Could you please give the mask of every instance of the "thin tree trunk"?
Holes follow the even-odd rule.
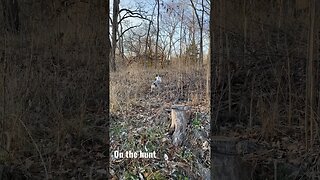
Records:
[[[183,50],[182,44],[183,40],[182,42],[183,35],[182,37],[183,31],[183,27],[184,13],[184,9],[182,9],[181,17],[180,32],[180,51],[179,58],[182,58],[182,51],[183,53],[182,48]]]
[[[204,0],[202,0],[202,10],[201,21],[201,25],[199,26],[200,28],[200,52],[199,57],[200,55],[199,59],[200,57],[199,62],[201,66],[203,63],[203,57],[204,59],[203,54],[204,54],[203,51],[203,32],[204,16]]]
[[[226,43],[227,59],[227,64],[228,62],[227,66],[228,70],[227,69],[228,73],[228,108],[230,117],[232,112],[231,111],[232,104],[231,93],[232,95],[231,88],[231,75],[230,60],[230,50],[229,46],[228,33],[226,33]]]
[[[106,31],[107,37],[107,46],[106,50],[107,58],[108,65],[107,68],[107,72],[109,72],[110,56],[111,43],[110,40],[110,26],[109,28],[110,24],[109,18],[110,16],[110,2],[111,1],[107,0],[106,9],[107,16],[106,21],[107,27]]]
[[[116,55],[116,41],[118,25],[118,20],[119,6],[120,0],[114,0],[113,9],[113,14],[112,31],[112,50],[111,67],[112,71],[116,72],[116,65],[115,61]]]
[[[279,3],[279,10],[278,23],[278,27],[277,40],[278,44],[277,42],[277,47],[279,50],[280,38],[280,32],[281,26],[282,12],[282,0],[280,0]]]
[[[211,111],[211,116],[216,118],[211,118],[211,126],[212,124],[211,130],[211,134],[213,133],[214,129],[218,130],[217,120],[218,116],[218,110],[214,112],[214,108],[217,108],[218,105],[217,100],[217,86],[218,66],[217,68],[218,62],[218,58],[214,56],[215,48],[214,48],[215,46],[217,50],[219,49],[219,45],[217,43],[213,43],[215,42],[215,33],[214,28],[218,25],[217,20],[218,14],[220,14],[218,10],[219,8],[218,4],[219,0],[214,1],[211,1],[210,8],[210,58],[211,78],[211,85],[213,85],[213,88],[211,88],[211,99],[210,103]],[[216,35],[216,40],[218,43],[218,38]],[[210,157],[213,158],[213,152]],[[215,114],[213,113],[216,112]]]
[[[118,39],[118,43],[119,55],[120,53],[122,64],[125,58],[124,51],[123,36],[120,36]],[[118,29],[118,34],[122,34],[123,32],[123,27],[121,23],[118,25],[120,25]],[[120,18],[120,14],[119,17],[117,18]]]
[[[167,57],[166,59],[169,60],[171,56],[172,47],[173,45],[172,46],[173,38],[173,37],[179,22],[177,21],[178,22],[174,22],[171,32],[169,34],[169,47]]]
[[[203,21],[204,11],[203,9],[202,11],[202,15],[201,20],[196,10],[196,8],[193,2],[193,0],[190,0],[194,13],[195,14],[192,14],[196,16],[199,27],[200,33],[200,40],[199,57],[199,65],[201,65],[203,61]],[[195,28],[193,28],[193,39],[195,38],[194,36],[195,32]],[[202,8],[204,9],[204,4],[203,0],[202,1]],[[194,23],[194,20],[193,21]]]
[[[290,64],[289,49],[287,40],[287,36],[285,37],[286,42],[286,46],[287,60],[287,70],[288,86],[288,103],[289,101],[288,110],[288,123],[290,127],[292,124],[292,97],[291,93],[292,95],[291,79],[291,68]]]
[[[150,21],[149,23],[146,39],[145,51],[144,60],[144,67],[146,70],[146,66],[148,58],[148,44],[150,32],[151,27],[152,23],[152,21]]]
[[[151,21],[150,19],[147,33],[146,41],[145,50],[145,55],[144,68],[146,68],[147,61],[149,57],[148,54],[148,50],[149,44],[148,46],[150,33],[152,22],[153,22],[152,20],[154,15],[155,9],[157,5],[158,4],[155,4],[153,10],[151,17]],[[150,51],[150,48],[149,49]]]
[[[159,19],[160,17],[160,0],[157,0],[157,7],[158,5],[157,10],[157,27],[156,42],[155,57],[155,68],[157,68],[158,58],[158,47],[159,39],[160,23]]]
[[[314,32],[315,6],[315,0],[311,0],[310,3],[310,21],[309,40],[309,50],[308,57],[309,62],[308,65],[308,73],[309,79],[308,77],[309,82],[307,82],[307,84],[309,87],[309,99],[306,99],[309,103],[307,107],[310,110],[306,111],[310,113],[309,117],[307,112],[307,121],[307,125],[309,120],[310,124],[310,129],[309,127],[310,135],[310,146],[312,149],[313,143],[313,132],[314,112],[314,91],[315,93],[314,84],[314,64],[313,60],[314,50]],[[308,132],[308,129],[306,125],[306,132]]]
[[[210,52],[207,62],[207,66],[206,81],[206,98],[208,101],[209,102],[210,102],[210,93],[211,86],[210,82],[211,78],[210,80],[211,74],[211,58],[212,54]],[[209,49],[211,52],[211,46],[214,46],[211,43],[211,36],[210,39]],[[210,108],[210,103],[209,104],[208,102],[208,104]]]
[[[220,14],[219,21],[219,39],[220,37],[219,42],[219,53],[218,70],[218,85],[221,85],[222,78],[223,72],[222,74],[223,68],[222,69],[223,57],[223,51],[224,53],[223,44],[223,28],[222,30],[223,22],[224,13],[223,6],[223,1],[219,1],[220,10],[219,16]]]
[[[243,55],[243,62],[245,61],[246,53],[247,36],[247,20],[246,5],[246,0],[244,0],[243,10],[244,18],[244,25],[243,23],[244,27],[244,33],[243,31],[244,35],[244,40]]]
[[[110,58],[110,54],[111,44],[109,36],[110,32],[109,15],[110,17],[110,1],[108,0],[106,2],[106,12],[105,12],[107,16],[106,18],[106,22],[107,28],[106,27],[107,41],[106,53],[107,63],[107,75],[106,82],[109,82],[110,78],[109,67]],[[111,158],[110,157],[109,148],[107,148],[107,159]],[[109,108],[106,108],[106,114],[109,115]],[[109,133],[106,133],[106,139],[109,139]],[[110,97],[109,90],[105,93],[107,93],[107,97]],[[107,120],[106,119],[108,125],[110,124],[109,119],[108,117]],[[109,168],[107,168],[107,173],[109,177]],[[110,177],[106,178],[109,179],[109,178]]]

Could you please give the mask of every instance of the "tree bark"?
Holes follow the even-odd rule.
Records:
[[[211,133],[209,134],[213,135],[213,130],[217,128],[217,114],[214,114],[214,107],[216,107],[216,102],[217,82],[217,57],[215,62],[215,58],[214,53],[215,52],[215,48],[216,46],[218,50],[218,46],[215,42],[214,44],[215,36],[214,30],[216,23],[217,25],[217,13],[218,15],[217,8],[217,3],[212,3],[218,1],[211,1],[210,8],[210,55],[210,62],[211,76],[210,83],[212,87],[211,86],[211,90],[210,94],[211,94],[210,98],[211,116],[216,118],[211,118]],[[213,157],[211,154],[211,158]]]
[[[314,42],[315,14],[315,0],[311,0],[310,3],[310,19],[309,40],[309,44],[307,74],[307,80],[306,84],[307,88],[306,95],[306,99],[305,126],[305,130],[306,146],[307,148],[312,147],[313,141],[313,124],[315,115],[314,114],[315,107],[314,106],[315,91],[314,80],[314,71],[315,73],[314,64],[314,57],[313,59],[314,53]],[[308,138],[308,133],[310,133],[310,138]],[[308,128],[309,124],[310,122],[310,128],[309,126]],[[310,144],[308,143],[309,141],[310,139]]]
[[[106,20],[107,27],[106,29],[107,39],[106,39],[107,41],[106,56],[108,64],[107,68],[107,72],[109,72],[110,56],[111,43],[110,40],[110,26],[109,28],[110,24],[109,25],[110,21],[109,19],[110,15],[110,2],[111,1],[107,0],[106,5],[106,11],[107,15]]]
[[[157,68],[158,58],[158,46],[160,26],[160,19],[159,21],[160,15],[160,0],[157,0],[158,7],[156,8],[158,8],[157,11],[157,27],[156,42],[155,57],[155,68]]]
[[[171,117],[172,119],[170,129],[170,135],[173,131],[172,139],[173,143],[175,146],[179,146],[182,145],[183,142],[186,134],[186,128],[188,121],[187,114],[186,116],[187,107],[183,105],[173,105],[171,109]]]
[[[117,32],[118,26],[118,20],[119,6],[120,0],[114,0],[113,8],[113,12],[112,29],[112,50],[111,65],[110,63],[112,71],[116,72],[116,65],[115,61],[116,55]]]
[[[106,53],[107,67],[106,65],[107,73],[106,77],[107,75],[106,81],[109,82],[110,78],[109,74],[110,54],[111,45],[110,38],[110,26],[109,22],[110,12],[110,2],[111,1],[107,0],[105,5],[106,21],[106,33],[107,37],[106,41],[107,45],[106,49]],[[108,161],[110,157],[109,148],[107,150],[107,156],[106,154]],[[109,135],[108,130],[106,134],[106,139],[109,140]],[[107,168],[107,177],[108,175],[107,179],[109,179],[109,168]],[[107,112],[105,113],[109,115],[109,107],[107,107],[106,110]],[[110,95],[108,89],[107,91],[107,98]],[[109,126],[109,118],[106,120],[108,121],[107,123]],[[107,142],[109,142],[108,140]]]
[[[152,14],[151,19],[149,22],[149,24],[146,38],[145,53],[144,68],[146,68],[147,61],[149,58],[148,54],[148,50],[149,44],[148,46],[150,33],[152,23],[154,22],[152,20],[153,18],[156,6],[156,3],[155,6],[154,6]],[[149,49],[150,51],[150,48]]]

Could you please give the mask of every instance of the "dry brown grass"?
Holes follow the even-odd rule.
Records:
[[[139,104],[139,100],[147,94],[151,94],[150,89],[151,84],[154,80],[156,74],[160,74],[162,77],[162,83],[163,87],[160,93],[162,93],[165,98],[163,99],[172,99],[172,101],[177,98],[181,98],[188,99],[192,102],[192,105],[196,105],[200,103],[204,103],[205,91],[205,77],[204,70],[198,70],[193,66],[189,66],[181,65],[177,66],[172,66],[165,69],[161,69],[157,70],[153,68],[149,68],[145,69],[138,65],[134,65],[127,68],[122,69],[117,72],[110,74],[110,112],[113,113],[118,111],[122,112],[127,109],[133,104]]]
[[[275,136],[275,129],[277,124],[279,120],[279,111],[277,103],[268,99],[261,97],[259,100],[257,109],[259,113],[258,114],[259,119],[261,120],[262,126],[262,134],[266,139],[273,138],[271,137]]]

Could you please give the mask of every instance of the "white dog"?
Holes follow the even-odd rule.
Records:
[[[151,91],[152,93],[153,89],[159,88],[160,90],[161,86],[160,88],[161,78],[158,74],[155,79],[157,79],[152,83],[151,87]]]

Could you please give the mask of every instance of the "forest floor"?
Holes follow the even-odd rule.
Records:
[[[311,147],[308,150],[305,145],[304,136],[303,132],[304,128],[299,126],[291,126],[293,127],[284,126],[274,127],[273,131],[273,135],[268,137],[264,136],[264,127],[256,126],[250,128],[240,125],[232,126],[228,124],[220,127],[219,135],[211,137],[213,141],[221,142],[221,139],[236,142],[232,145],[236,146],[233,153],[231,156],[235,155],[241,159],[243,163],[232,165],[235,168],[239,169],[241,173],[248,172],[251,179],[266,179],[266,177],[270,177],[272,179],[316,179],[320,177],[320,155],[319,157],[320,146],[317,142]],[[214,149],[212,152],[218,160],[214,160],[213,165],[221,164],[221,156],[225,159],[229,159],[228,149],[225,151]],[[244,165],[249,165],[249,167],[243,168]],[[219,167],[215,170],[220,171]]]
[[[27,133],[25,139],[26,145],[23,150],[6,152],[4,147],[0,147],[0,179],[22,179],[27,176],[31,179],[45,179],[47,174],[48,179],[105,179],[108,172],[107,168],[109,164],[109,169],[112,179],[210,179],[210,167],[221,163],[214,161],[211,165],[210,156],[210,139],[214,141],[225,139],[236,142],[237,152],[240,158],[250,163],[250,168],[244,169],[241,163],[238,168],[240,173],[247,171],[251,174],[251,179],[266,179],[265,177],[284,179],[315,179],[320,177],[320,148],[319,141],[314,141],[313,147],[305,148],[304,131],[304,126],[284,126],[267,124],[249,127],[245,124],[239,124],[225,120],[220,126],[216,136],[210,138],[210,118],[208,101],[205,95],[205,70],[199,71],[189,69],[148,70],[130,68],[121,72],[111,73],[110,90],[110,123],[109,128],[110,164],[108,163],[107,154],[108,143],[106,137],[108,130],[108,114],[92,112],[82,117],[82,121],[76,118],[67,122],[60,132],[50,128],[51,123],[35,123],[27,130],[33,133],[31,139]],[[183,104],[190,107],[192,112],[187,127],[187,136],[182,146],[176,148],[172,143],[172,137],[168,133],[171,120],[170,114],[166,110],[176,103]],[[130,152],[155,152],[155,157],[149,158],[115,158],[116,152]],[[162,77],[162,87],[161,91],[150,92],[150,86],[158,72]],[[57,143],[51,135],[60,133],[66,134]],[[223,161],[230,160],[227,152],[222,152]],[[216,156],[216,149],[212,149],[213,155]],[[315,132],[316,137],[319,132]]]
[[[110,91],[110,109],[111,113],[110,126],[110,172],[113,179],[208,179],[210,176],[210,154],[209,143],[210,121],[208,103],[203,98],[204,90],[198,91],[194,80],[198,78],[199,82],[204,82],[205,77],[201,76],[197,76],[195,71],[179,72],[172,70],[149,71],[130,69],[128,71],[115,74],[111,74]],[[191,108],[192,114],[187,129],[187,136],[182,146],[178,147],[173,146],[169,133],[170,119],[170,115],[167,111],[179,96],[179,94],[185,94],[184,100],[177,102]],[[155,152],[156,157],[150,158],[116,158],[116,152],[124,153],[129,152]],[[150,86],[158,72],[162,77],[162,90],[150,92]],[[179,78],[184,80],[185,83],[179,85]],[[179,89],[183,89],[187,92],[182,93]]]
[[[208,102],[205,97],[205,75],[194,70],[162,70],[158,71],[150,70],[138,70],[134,68],[120,72],[111,74],[110,92],[110,171],[112,179],[206,179],[215,178],[222,179],[224,175],[228,176],[233,171],[243,174],[248,173],[251,179],[264,179],[268,177],[282,179],[307,179],[319,177],[320,168],[319,143],[315,142],[312,148],[306,149],[304,141],[304,128],[300,126],[280,126],[268,122],[262,125],[255,125],[250,127],[246,124],[240,124],[235,121],[229,122],[227,118],[223,119],[215,136],[210,137],[210,118]],[[168,133],[171,120],[170,114],[165,110],[171,107],[182,94],[182,100],[177,103],[184,104],[190,107],[192,112],[187,129],[187,137],[181,147],[175,147],[172,143],[172,136]],[[212,152],[215,158],[213,162],[210,161],[210,138],[213,142],[234,141],[236,156],[228,154],[228,145],[222,148],[222,152],[216,152],[220,149],[213,149]],[[155,152],[156,158],[117,158],[117,153],[136,152]],[[150,92],[150,86],[158,72],[162,77],[162,87],[161,91]],[[216,175],[211,175],[210,166],[220,166],[225,163],[230,167],[216,168],[223,173]]]
[[[91,115],[86,116],[81,131],[77,133],[67,133],[61,141],[60,143],[60,147],[56,147],[51,137],[41,138],[43,141],[30,143],[30,147],[26,147],[24,151],[20,152],[15,152],[15,155],[5,156],[5,153],[0,154],[0,179],[8,180],[19,179],[101,179],[105,179],[107,172],[106,168],[108,165],[106,137],[107,127],[107,115],[89,114]],[[51,131],[49,127],[45,124],[31,131],[35,132],[32,135],[33,138],[43,137]],[[35,150],[38,148],[41,152],[41,154]],[[2,161],[5,164],[1,164]]]

